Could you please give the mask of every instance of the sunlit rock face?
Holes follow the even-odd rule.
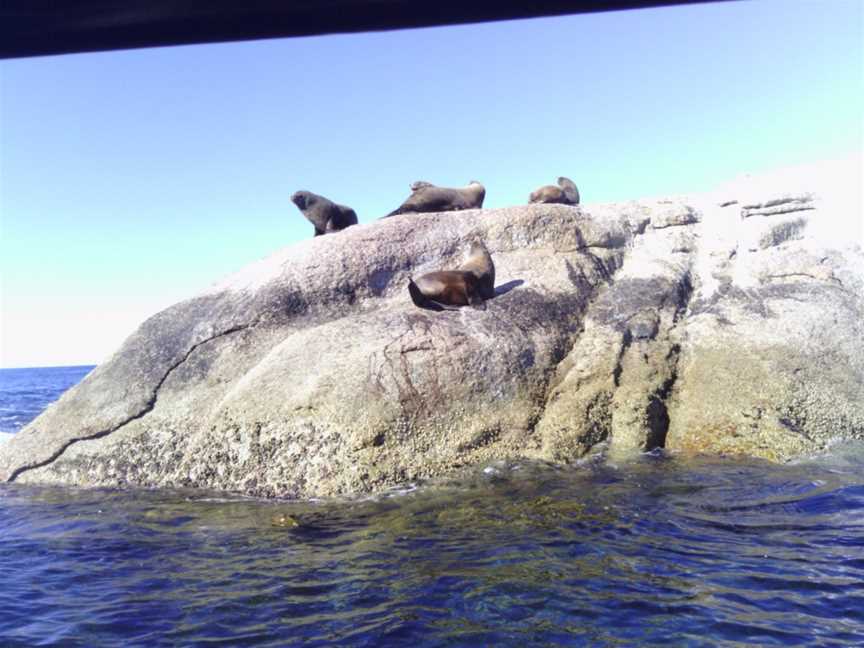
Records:
[[[739,182],[716,194],[602,205],[546,205],[397,216],[292,245],[145,321],[114,355],[0,449],[0,479],[93,486],[206,487],[269,496],[306,497],[376,492],[395,484],[440,475],[493,459],[532,458],[567,463],[598,449],[617,462],[660,446],[681,453],[741,454],[783,460],[814,452],[838,438],[864,437],[864,258],[860,246],[860,202],[805,178]],[[484,310],[427,311],[414,307],[406,288],[409,275],[458,266],[474,238],[483,239],[495,262],[497,293]]]

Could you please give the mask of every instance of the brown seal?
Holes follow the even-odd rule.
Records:
[[[458,269],[432,272],[422,275],[415,280],[409,276],[408,290],[414,304],[422,308],[437,310],[470,305],[481,310],[486,310],[485,300],[493,298],[495,294],[494,288],[495,272],[494,264],[485,246],[478,240],[472,244],[467,260]]]
[[[529,203],[556,203],[574,205],[578,205],[580,201],[579,193],[575,184],[569,179],[565,177],[558,177],[558,186],[548,185],[541,187],[530,194],[529,199]]]
[[[472,180],[465,188],[451,188],[439,187],[424,181],[417,181],[411,185],[412,193],[402,204],[399,208],[390,213],[386,217],[392,216],[404,213],[423,213],[452,211],[481,208],[485,197],[485,189],[481,183]]]
[[[438,271],[425,274],[415,280],[409,277],[408,290],[415,305],[422,308],[438,310],[470,305],[481,310],[486,310],[485,302],[481,294],[480,282],[472,272],[455,271]]]
[[[492,299],[495,295],[495,268],[491,256],[483,243],[478,239],[472,243],[468,257],[464,263],[458,269],[461,271],[465,271],[473,273],[479,282],[481,293],[484,299]]]
[[[324,197],[308,191],[296,191],[291,197],[291,200],[314,226],[315,230],[314,236],[335,232],[357,224],[358,220],[354,210],[346,206],[337,204]]]

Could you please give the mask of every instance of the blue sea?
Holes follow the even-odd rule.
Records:
[[[50,404],[58,399],[65,391],[80,382],[95,366],[71,366],[69,367],[22,368],[0,369],[0,433],[8,435],[16,432],[35,418]]]
[[[566,468],[533,463],[491,464],[474,469],[446,482],[408,485],[379,496],[346,501],[261,501],[232,494],[195,491],[127,491],[0,485],[0,646],[864,646],[864,444],[848,444],[791,465],[712,458],[686,460],[653,453],[626,469],[592,461]],[[90,367],[0,370],[0,408],[3,432],[13,433],[89,371]]]

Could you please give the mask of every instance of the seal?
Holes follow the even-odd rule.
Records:
[[[453,270],[430,272],[419,277],[415,280],[409,276],[408,290],[414,304],[421,308],[436,310],[446,309],[453,310],[457,307],[470,305],[484,311],[486,307],[481,291],[480,282],[472,272]]]
[[[486,308],[485,300],[492,299],[495,295],[494,285],[495,277],[494,264],[486,247],[480,240],[475,240],[472,244],[466,261],[456,270],[437,271],[425,274],[415,280],[409,276],[408,290],[414,304],[419,307],[433,310],[452,309],[468,305],[481,310]]]
[[[439,187],[425,181],[418,181],[411,184],[412,193],[398,208],[384,217],[388,217],[406,213],[423,213],[452,211],[481,208],[485,197],[485,187],[477,181],[472,180],[465,188],[451,188]]]
[[[358,223],[356,213],[349,207],[337,204],[324,197],[305,190],[296,191],[291,197],[291,200],[315,228],[314,236],[336,232]]]
[[[558,186],[548,185],[541,187],[530,194],[529,199],[529,204],[536,203],[554,203],[574,205],[578,205],[580,201],[579,193],[575,184],[569,179],[565,177],[558,177]]]
[[[491,256],[482,241],[475,239],[472,243],[467,259],[458,269],[462,271],[472,272],[478,280],[481,294],[484,299],[492,299],[495,295],[495,268]]]

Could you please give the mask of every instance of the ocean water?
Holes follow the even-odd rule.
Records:
[[[84,378],[95,367],[91,366],[72,366],[70,367],[24,368],[0,369],[0,443],[4,437],[17,431],[31,421],[51,403],[57,400],[61,394]]]
[[[686,460],[653,453],[625,469],[591,461],[565,469],[534,463],[485,465],[446,482],[410,485],[380,496],[347,501],[260,501],[219,492],[86,490],[0,485],[0,646],[536,646],[847,646],[864,645],[864,444],[846,444],[818,457],[783,466],[748,460],[710,459]],[[3,413],[24,422],[45,393],[59,393],[72,379],[65,370],[40,369],[0,384]]]

